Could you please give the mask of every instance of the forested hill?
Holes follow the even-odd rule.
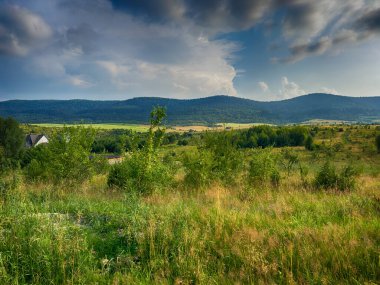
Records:
[[[63,100],[13,100],[0,102],[0,116],[4,117],[11,116],[24,123],[73,123],[77,122],[114,123],[120,122],[129,123],[147,123],[151,108],[157,105],[166,106],[169,124],[207,124],[224,122],[247,123],[295,123],[315,119],[359,121],[380,120],[380,97],[353,97],[339,96],[319,93],[306,95],[287,100],[267,102],[263,102],[227,96],[215,96],[197,99],[185,100],[148,97],[143,97],[120,101]]]

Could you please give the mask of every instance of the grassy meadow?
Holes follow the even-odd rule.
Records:
[[[30,181],[22,169],[15,170],[5,175],[1,183],[0,224],[0,284],[380,284],[380,156],[374,144],[376,131],[374,126],[318,127],[313,143],[322,147],[307,151],[304,146],[286,147],[275,147],[263,155],[273,155],[272,165],[276,169],[276,180],[247,183],[258,175],[252,169],[252,160],[261,155],[258,150],[248,148],[233,150],[233,156],[241,157],[240,164],[227,169],[218,179],[212,169],[202,167],[208,162],[201,159],[209,154],[195,143],[184,146],[168,145],[158,149],[158,157],[171,164],[176,171],[169,187],[156,187],[145,193],[131,190],[135,185],[124,188],[109,186],[108,172],[99,172],[77,183],[54,182],[47,180]],[[321,188],[315,187],[314,180],[327,159],[338,169],[350,164],[356,169],[355,184],[349,189]],[[199,160],[181,159],[198,152],[200,156]],[[206,183],[200,185],[189,179],[190,175]],[[214,177],[204,176],[207,169]]]
[[[102,130],[129,130],[137,132],[145,132],[149,130],[149,125],[137,124],[108,123],[104,124],[69,124],[47,123],[40,123],[36,124],[32,124],[29,128],[26,125],[25,128],[30,130],[30,127],[39,127],[43,129],[60,128],[65,126],[70,127],[75,127],[79,126],[84,127],[91,127],[95,129]],[[222,130],[226,128],[241,129],[246,129],[256,125],[261,125],[263,124],[251,123],[219,123],[214,126],[197,125],[181,126],[169,126],[167,129],[168,132],[177,132],[198,131],[218,130]]]
[[[90,127],[95,129],[104,130],[130,130],[138,132],[145,132],[149,129],[149,125],[135,124],[125,124],[119,123],[109,124],[69,124],[47,123],[41,123],[39,124],[32,124],[32,126],[34,126],[44,128],[61,128],[65,126],[70,127],[75,127],[79,126],[84,127]]]

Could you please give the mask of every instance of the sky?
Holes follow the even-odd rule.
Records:
[[[77,98],[107,100],[149,96],[186,99],[218,95],[237,96],[262,101],[280,100],[317,92],[351,96],[380,96],[380,0],[157,0],[0,0],[0,100],[19,99],[72,99]]]

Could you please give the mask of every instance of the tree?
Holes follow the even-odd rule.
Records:
[[[313,138],[310,134],[309,137],[308,135],[305,141],[305,149],[309,150],[310,151],[314,150],[315,148],[314,141],[313,143]]]
[[[380,135],[379,133],[376,137],[375,141],[378,153],[380,153]]]
[[[50,142],[45,146],[38,146],[31,154],[30,162],[25,169],[26,176],[30,179],[39,179],[52,180],[55,182],[81,182],[92,175],[93,168],[93,164],[90,158],[90,154],[96,132],[92,128],[76,127],[64,127],[58,131],[50,138]]]
[[[130,192],[135,192],[144,194],[148,194],[156,190],[159,190],[168,186],[172,180],[172,176],[170,167],[164,164],[158,154],[158,150],[162,142],[163,137],[165,133],[165,127],[162,127],[162,122],[166,115],[166,110],[162,107],[155,107],[151,113],[150,126],[147,139],[144,145],[141,149],[133,149],[130,154],[126,157],[122,163],[113,166],[108,176],[108,185],[112,187],[122,188]]]
[[[10,165],[9,164],[13,165],[20,157],[21,153],[23,149],[24,140],[24,136],[23,132],[18,123],[15,119],[11,118],[4,119],[0,117],[0,155],[1,163],[4,167],[4,164]]]

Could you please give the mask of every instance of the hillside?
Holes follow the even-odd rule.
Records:
[[[102,123],[116,123],[120,122],[131,123],[146,123],[148,119],[150,110],[157,105],[166,106],[169,124],[209,124],[221,122],[250,123],[296,123],[308,120],[317,119],[359,121],[380,120],[380,97],[353,97],[339,96],[319,93],[306,95],[287,100],[267,102],[262,102],[246,99],[221,95],[197,99],[184,100],[149,97],[135,98],[123,101],[60,100],[13,100],[0,102],[0,116],[4,117],[11,116],[24,123],[72,123],[77,122]]]

